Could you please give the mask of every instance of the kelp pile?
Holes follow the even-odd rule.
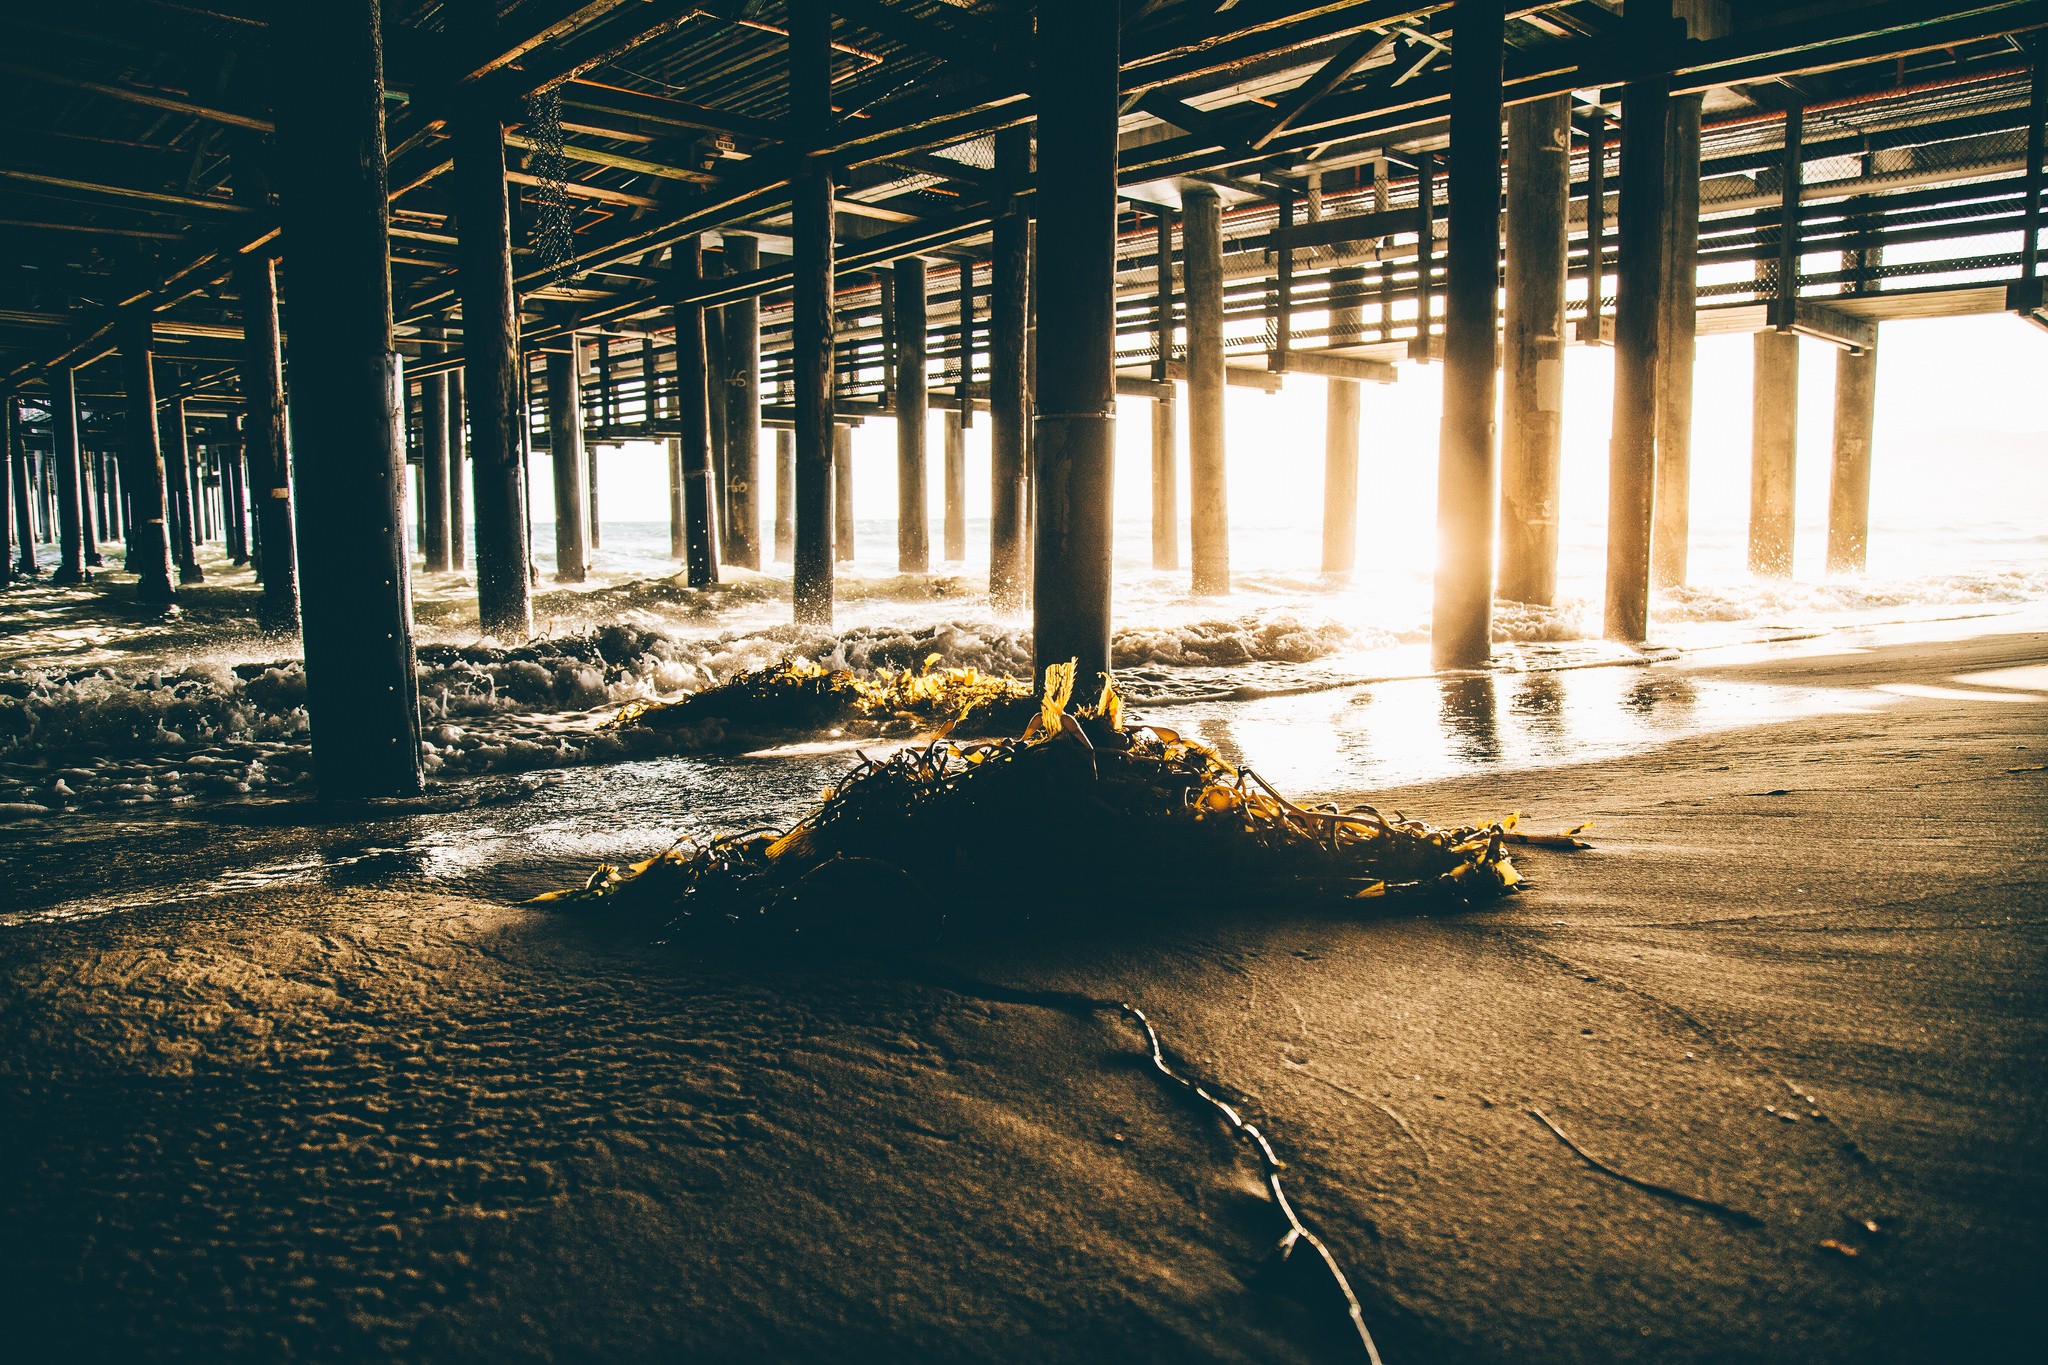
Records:
[[[1264,897],[1335,904],[1398,895],[1430,895],[1464,902],[1512,892],[1519,878],[1504,850],[1513,822],[1446,830],[1367,807],[1307,809],[1286,799],[1260,778],[1168,728],[1131,721],[1108,678],[1095,705],[1072,707],[1073,665],[1050,667],[1042,697],[1020,737],[985,741],[958,740],[951,722],[932,741],[856,764],[795,827],[683,841],[655,858],[627,867],[602,866],[583,888],[542,898],[672,915],[677,930],[818,934],[872,942],[877,931],[941,931],[950,907],[972,902],[979,920],[1048,918],[1071,912],[1098,915],[1105,906],[1158,908]],[[837,675],[786,669],[755,676],[768,697],[814,696],[820,710],[845,704]],[[893,684],[958,701],[930,671]],[[989,706],[1014,705],[1018,695],[1004,679]]]
[[[1012,678],[984,673],[972,667],[938,668],[940,654],[929,655],[921,670],[884,670],[870,677],[798,660],[740,674],[726,683],[671,702],[641,702],[628,705],[609,723],[618,728],[638,727],[672,732],[697,731],[708,736],[755,736],[836,730],[863,738],[905,737],[945,724],[968,733],[997,733],[1022,724],[1034,705],[1030,685]]]

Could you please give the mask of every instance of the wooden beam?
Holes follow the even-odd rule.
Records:
[[[1790,331],[1825,341],[1853,352],[1860,352],[1876,346],[1877,324],[1873,319],[1851,315],[1820,301],[1799,299],[1796,303]]]
[[[1326,61],[1320,69],[1280,100],[1278,108],[1266,127],[1247,140],[1254,149],[1262,148],[1288,127],[1315,102],[1327,94],[1359,67],[1393,47],[1398,35],[1383,33],[1376,29],[1368,29]]]
[[[525,27],[509,38],[502,32],[489,41],[488,50],[461,61],[454,84],[471,84],[511,65],[527,54],[599,19],[633,0],[546,0],[540,4],[523,7],[536,12],[524,18]]]
[[[1398,382],[1397,367],[1388,362],[1366,358],[1337,355],[1325,352],[1295,350],[1288,353],[1281,372],[1314,374],[1330,378],[1385,384]]]
[[[572,180],[559,182],[563,192],[570,195],[616,205],[652,209],[660,207],[659,201],[649,197],[604,188]],[[532,174],[508,169],[505,177],[509,182],[538,187],[544,187],[552,183]]]
[[[201,120],[267,133],[274,131],[274,123],[269,119],[208,106],[143,89],[88,80],[52,69],[11,63],[0,63],[0,76],[76,89],[121,101],[171,112]]]
[[[232,214],[247,214],[253,211],[249,207],[229,201],[85,181],[46,175],[10,168],[0,168],[0,179],[44,188],[96,194],[114,198],[164,205],[170,208],[194,208]]]
[[[718,177],[702,171],[575,144],[565,144],[558,150],[567,159],[663,178],[702,184],[716,183]],[[539,142],[524,135],[507,133],[504,140],[506,145],[526,151],[545,150]]]
[[[959,33],[954,28],[899,10],[882,0],[833,0],[832,9],[841,17],[951,65],[963,67],[988,79],[1007,82],[1014,76],[993,45]]]

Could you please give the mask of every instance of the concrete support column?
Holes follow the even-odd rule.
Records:
[[[962,409],[950,409],[945,414],[943,444],[943,549],[946,561],[957,562],[966,559],[966,445]],[[972,400],[962,385],[961,405],[971,414]]]
[[[1668,182],[1666,172],[1668,79],[1646,77],[1628,83],[1623,95],[1616,304],[1614,324],[1615,371],[1610,450],[1605,632],[1609,639],[1638,644],[1647,638],[1650,557],[1657,458],[1660,323],[1666,313],[1663,275],[1667,245]],[[1627,11],[1631,22],[1645,36],[1655,33],[1656,17],[1638,1]],[[1656,7],[1668,19],[1668,4]]]
[[[1151,416],[1152,565],[1157,570],[1175,570],[1180,567],[1179,516],[1178,389],[1168,381],[1165,387],[1152,401]]]
[[[1754,334],[1751,495],[1747,562],[1752,573],[1769,578],[1785,578],[1791,575],[1794,532],[1794,490],[1797,446],[1799,339],[1796,333],[1767,330]]]
[[[1325,484],[1323,492],[1323,532],[1322,571],[1329,574],[1349,574],[1355,566],[1357,545],[1358,475],[1362,385],[1355,380],[1327,379]],[[1365,271],[1348,267],[1331,274],[1330,330],[1333,336],[1354,338],[1362,327]]]
[[[1685,583],[1688,563],[1691,437],[1696,343],[1701,112],[1703,99],[1698,93],[1673,97],[1669,102],[1664,201],[1667,223],[1663,268],[1664,298],[1661,320],[1657,421],[1657,464],[1652,543],[1652,582],[1668,588]]]
[[[449,123],[453,156],[451,187],[458,214],[457,280],[464,323],[464,390],[469,414],[471,499],[475,528],[475,573],[482,630],[504,639],[520,639],[532,633],[530,564],[525,469],[524,375],[512,271],[502,129],[497,112],[481,100],[453,111]],[[264,526],[266,556],[270,553],[270,526]]]
[[[929,407],[926,359],[928,312],[926,263],[913,255],[894,262],[895,409],[896,413],[898,494],[897,533],[900,573],[922,574],[930,571],[929,538],[927,418]]]
[[[672,310],[676,342],[676,384],[679,426],[677,479],[682,492],[686,578],[690,586],[699,588],[719,581],[719,560],[714,509],[715,500],[706,316],[708,310],[696,302],[684,302]],[[674,247],[679,282],[686,294],[701,281],[702,255],[700,238],[691,237]]]
[[[380,0],[332,0],[278,11],[272,23],[281,68],[292,72],[277,109],[281,165],[289,168],[279,221],[297,269],[290,269],[293,395],[300,457],[296,480],[307,689],[316,784],[328,799],[417,794],[423,784],[409,576],[401,516],[405,453],[403,379],[393,339]]]
[[[776,484],[773,533],[773,555],[776,561],[787,562],[791,557],[794,540],[794,497],[795,453],[793,432],[786,428],[777,428],[774,434],[776,464],[775,469]]]
[[[583,583],[587,576],[583,426],[579,386],[580,342],[572,335],[561,339],[546,354],[546,390],[555,514],[556,582]]]
[[[156,409],[151,328],[147,314],[135,314],[121,320],[121,352],[126,405],[127,439],[124,448],[123,483],[129,496],[130,534],[126,568],[137,576],[137,600],[150,605],[167,605],[175,600],[168,516],[168,498],[164,455]]]
[[[1192,591],[1202,596],[1229,592],[1229,542],[1224,414],[1223,288],[1220,198],[1213,189],[1198,186],[1183,197],[1183,262],[1185,285],[1189,468],[1191,519]]]
[[[751,296],[723,308],[726,379],[726,455],[727,559],[731,563],[752,569],[760,569],[759,500],[760,367],[759,358],[759,298]],[[759,267],[759,240],[753,236],[726,234],[724,249],[731,273],[748,273]]]
[[[794,391],[795,483],[793,593],[796,622],[829,627],[833,617],[833,545],[832,506],[835,308],[833,182],[823,166],[810,166],[793,185],[793,336],[791,369]],[[789,15],[791,121],[800,136],[823,136],[830,124],[830,13],[823,6],[796,6]]]
[[[1878,352],[1875,344],[1859,352],[1839,350],[1836,356],[1836,384],[1826,566],[1830,573],[1862,573],[1866,567]]]
[[[1503,11],[1501,0],[1456,0],[1452,14],[1460,53],[1452,75],[1450,137],[1447,173],[1449,236],[1446,260],[1443,397],[1440,430],[1436,569],[1432,621],[1433,660],[1438,668],[1479,668],[1489,659],[1494,570],[1494,519],[1499,477],[1494,425],[1497,351],[1495,313],[1500,240],[1499,225]]]
[[[989,326],[991,433],[990,584],[991,606],[1000,612],[1014,612],[1022,608],[1025,592],[1026,457],[1029,431],[1029,394],[1026,371],[1030,304],[1030,221],[1020,200],[993,224],[990,265],[991,296]],[[996,133],[995,158],[999,182],[1013,193],[1028,186],[1031,179],[1031,130],[1019,125]]]
[[[78,444],[76,373],[67,367],[60,367],[50,377],[50,407],[57,481],[57,520],[59,560],[51,581],[60,584],[77,584],[85,579],[86,530],[82,464]]]
[[[1508,174],[1506,214],[1502,453],[1498,595],[1503,599],[1548,606],[1556,604],[1567,264],[1567,215],[1570,175],[1569,95],[1561,95],[1514,106],[1508,112]]]
[[[1039,51],[1058,58],[1040,61],[1035,71],[1040,155],[1045,172],[1037,198],[1037,324],[1052,341],[1038,356],[1033,454],[1034,504],[1033,598],[1035,678],[1050,665],[1077,660],[1077,689],[1084,694],[1110,667],[1114,433],[1115,280],[1119,90],[1119,9],[1095,0],[1047,0],[1039,6]]]
[[[449,513],[448,388],[445,375],[431,375],[422,380],[422,553],[425,570],[433,574],[449,570]]]
[[[833,519],[833,542],[836,560],[850,563],[855,557],[855,543],[852,457],[853,427],[842,424],[833,428],[833,455],[831,469]]]

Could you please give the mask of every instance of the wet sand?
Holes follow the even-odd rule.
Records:
[[[1692,671],[1887,695],[1885,707],[1689,737],[1622,760],[1467,776],[1372,797],[1442,823],[1519,808],[1538,830],[1594,819],[1592,852],[1524,851],[1529,893],[1470,913],[1347,919],[1285,906],[1196,905],[1172,922],[1120,922],[1110,906],[1084,936],[957,944],[863,961],[710,961],[628,930],[445,893],[330,886],[261,890],[0,933],[0,1311],[34,1358],[534,1360],[920,1355],[936,1358],[1345,1358],[1340,1316],[1316,1280],[1271,1265],[1277,1223],[1243,1147],[1155,1084],[1129,1025],[1019,1001],[1014,993],[1069,990],[1134,1000],[1199,1072],[1238,1098],[1288,1161],[1289,1192],[1346,1266],[1389,1361],[2003,1358],[2018,1353],[2048,1250],[2045,1114],[2048,693],[2039,673],[1958,682],[1955,675],[2048,665],[2048,636],[2012,635]],[[1592,1169],[1533,1110],[1619,1173],[1718,1205],[1707,1210]]]

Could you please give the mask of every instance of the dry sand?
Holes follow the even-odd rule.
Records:
[[[866,962],[719,962],[556,914],[435,895],[281,889],[0,934],[0,1311],[19,1358],[589,1360],[919,1356],[944,1359],[1343,1358],[1337,1314],[1316,1280],[1270,1266],[1276,1224],[1241,1146],[1155,1085],[1128,1025],[977,994],[956,979],[1132,998],[1274,1137],[1296,1202],[1348,1267],[1388,1361],[2019,1358],[2044,1268],[2043,1056],[2048,702],[2037,674],[1975,687],[1954,675],[2048,664],[2048,636],[1998,636],[1956,644],[1767,662],[1721,675],[1944,691],[1857,713],[1692,738],[1622,761],[1473,777],[1376,797],[1440,822],[1521,808],[1536,829],[1595,819],[1596,851],[1524,854],[1531,892],[1473,913],[1352,920],[1284,908],[1198,905],[1172,923],[1114,923],[1051,943],[1010,940]],[[1538,1110],[1613,1170],[1726,1206],[1704,1211],[1590,1168],[1530,1112]]]

